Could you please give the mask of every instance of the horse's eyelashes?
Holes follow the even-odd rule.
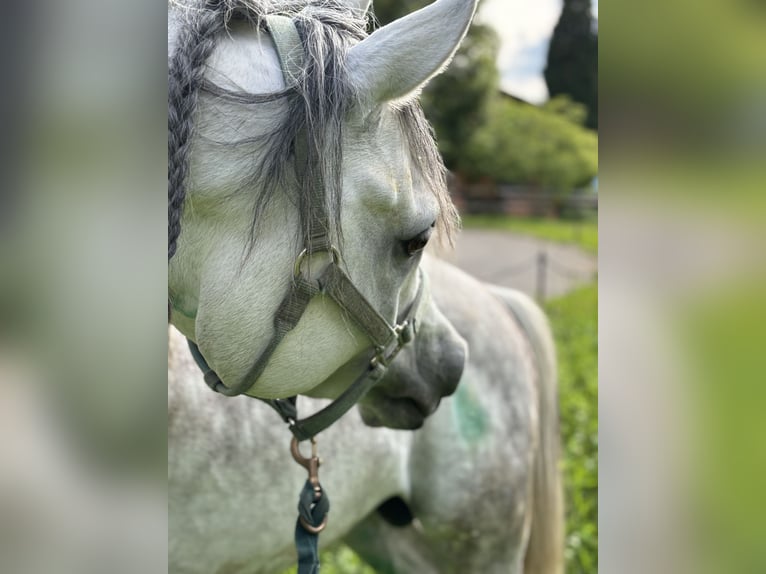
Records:
[[[403,242],[405,251],[406,254],[411,257],[423,251],[429,240],[433,230],[434,225],[433,224],[428,228],[417,235]]]

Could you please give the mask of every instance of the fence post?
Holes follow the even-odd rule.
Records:
[[[536,290],[536,298],[541,304],[545,298],[546,289],[547,261],[547,252],[543,250],[538,252],[537,259]]]

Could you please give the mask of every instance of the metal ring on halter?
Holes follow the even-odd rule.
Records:
[[[297,278],[301,273],[301,267],[304,261],[307,257],[315,255],[316,253],[329,252],[333,263],[338,264],[340,263],[341,257],[339,251],[335,246],[331,245],[328,249],[326,249],[309,253],[307,248],[304,248],[295,260],[294,271],[294,277]]]

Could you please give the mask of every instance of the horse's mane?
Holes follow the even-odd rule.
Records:
[[[305,227],[310,223],[311,183],[319,178],[324,182],[331,224],[339,243],[342,239],[340,220],[342,126],[348,112],[356,101],[356,96],[348,81],[344,65],[346,50],[366,36],[366,19],[337,0],[177,0],[171,0],[170,4],[180,17],[181,23],[174,51],[168,59],[168,259],[174,255],[180,230],[181,214],[188,184],[189,160],[197,104],[202,91],[246,106],[281,99],[288,108],[281,125],[268,133],[222,144],[227,146],[257,143],[263,144],[261,158],[243,180],[243,188],[257,184],[261,190],[255,202],[251,238],[254,242],[258,221],[275,192],[286,188],[297,138],[306,133],[310,171],[302,179],[302,188],[297,200]],[[293,18],[307,55],[305,72],[296,91],[265,95],[236,93],[204,82],[206,63],[219,39],[233,19],[245,19],[257,27],[268,14],[283,14]],[[446,188],[444,167],[430,127],[417,101],[412,100],[397,105],[394,110],[409,144],[412,161],[419,170],[425,184],[437,198],[441,208],[440,227],[449,236],[458,219]],[[303,228],[304,237],[310,237],[309,229]]]

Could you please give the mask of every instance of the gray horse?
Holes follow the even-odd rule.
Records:
[[[558,449],[554,351],[545,319],[537,306],[521,293],[486,286],[441,260],[426,258],[423,262],[431,280],[433,298],[469,344],[470,357],[455,395],[448,397],[418,431],[401,431],[366,426],[353,411],[321,435],[322,481],[332,500],[331,518],[321,540],[324,545],[343,539],[380,572],[413,573],[557,573],[562,571],[563,527],[561,489],[557,467]],[[176,573],[279,572],[294,562],[293,533],[297,492],[306,472],[294,463],[287,450],[288,434],[273,411],[256,401],[227,399],[209,392],[181,337],[175,331],[170,338],[169,400],[170,568]],[[387,376],[404,386],[418,373],[416,348],[408,349]],[[374,390],[359,409],[372,420],[386,401],[377,402]]]
[[[549,332],[539,309],[517,293],[490,289],[443,263],[422,255],[434,226],[448,235],[455,219],[438,154],[415,98],[419,90],[451,60],[475,10],[475,0],[440,0],[367,36],[364,30],[366,3],[353,8],[337,1],[195,0],[169,11],[169,307],[172,324],[192,342],[211,368],[205,381],[218,391],[274,400],[298,394],[337,399],[361,370],[390,364],[388,372],[358,404],[362,420],[352,412],[322,434],[323,482],[333,500],[332,520],[322,539],[326,543],[344,538],[381,571],[413,572],[560,571],[561,502],[556,460],[555,366]],[[301,471],[286,454],[285,430],[274,415],[252,399],[226,399],[207,390],[176,334],[171,335],[169,402],[170,561],[175,572],[272,572],[290,563],[296,489]],[[395,347],[374,345],[380,331],[396,334]]]

